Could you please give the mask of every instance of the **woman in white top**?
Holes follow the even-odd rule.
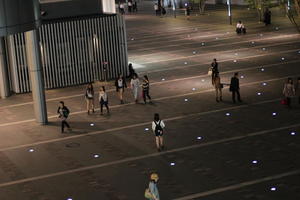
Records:
[[[237,34],[239,34],[244,33],[245,35],[246,31],[246,30],[242,22],[240,21],[239,20],[236,26],[236,30]]]
[[[131,78],[131,83],[130,83],[132,91],[133,91],[134,99],[135,99],[135,103],[138,103],[138,95],[140,83],[138,78],[136,73],[135,75],[134,73],[132,80]]]
[[[156,113],[154,115],[154,121],[152,123],[152,129],[155,135],[156,141],[157,150],[159,151],[159,152],[164,149],[163,140],[163,136],[165,125],[163,121],[161,120],[160,119],[159,115],[160,114]]]
[[[103,106],[105,106],[107,110],[107,114],[109,114],[108,99],[106,91],[105,93],[105,88],[103,85],[100,89],[99,94],[99,99],[100,107],[101,115],[103,115]]]

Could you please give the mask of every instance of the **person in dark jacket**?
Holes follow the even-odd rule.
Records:
[[[121,73],[116,80],[115,83],[116,91],[118,92],[121,105],[122,104],[124,104],[123,97],[124,89],[127,88],[126,82],[125,79]]]
[[[87,104],[87,113],[90,114],[90,111],[91,109],[94,114],[94,91],[93,86],[92,84],[88,84],[87,89],[86,87],[85,97]]]
[[[131,79],[132,79],[134,74],[136,74],[134,68],[133,70],[133,66],[132,63],[129,63],[128,67],[129,73],[128,78]]]
[[[214,85],[214,81],[216,76],[219,72],[218,67],[218,63],[216,58],[214,58],[212,64],[211,62],[212,76],[212,85]]]
[[[271,12],[267,7],[264,13],[264,22],[266,26],[271,24]]]
[[[237,93],[237,100],[240,102],[242,102],[240,95],[239,89],[240,90],[239,84],[238,73],[236,73],[238,72],[234,73],[234,75],[231,79],[230,87],[229,89],[231,93],[232,91],[232,99],[233,103],[236,103],[235,97]]]
[[[64,130],[65,124],[70,132],[71,130],[70,126],[67,122],[67,119],[69,115],[70,112],[68,108],[65,106],[63,101],[60,101],[60,104],[58,108],[57,112],[59,115],[58,117],[61,121],[61,133],[64,133]]]
[[[147,98],[147,96],[150,102],[151,103],[152,103],[151,100],[151,98],[149,94],[150,86],[149,80],[147,75],[144,75],[143,83],[142,86],[143,92],[142,94],[145,105],[147,101],[147,99],[146,101]]]

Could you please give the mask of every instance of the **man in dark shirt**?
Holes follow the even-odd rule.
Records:
[[[230,92],[232,92],[232,100],[234,104],[236,102],[235,97],[237,93],[237,98],[239,102],[242,102],[240,95],[239,89],[240,90],[239,84],[238,73],[236,73],[238,72],[234,73],[234,75],[231,79],[230,88]]]

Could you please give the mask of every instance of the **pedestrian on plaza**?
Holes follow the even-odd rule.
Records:
[[[285,96],[286,102],[286,104],[290,109],[291,105],[291,99],[294,95],[295,97],[295,87],[294,87],[292,78],[288,78],[286,84],[285,82],[283,90],[283,95]]]
[[[151,102],[151,98],[149,94],[150,86],[149,80],[147,75],[144,75],[143,84],[142,83],[143,92],[142,94],[145,105],[147,103],[146,99],[148,96],[149,102],[149,103],[153,103]]]
[[[264,20],[265,26],[272,24],[271,23],[271,12],[267,7],[264,13]]]
[[[65,106],[63,101],[60,101],[59,106],[57,110],[57,112],[59,115],[58,117],[61,121],[61,133],[64,133],[64,130],[65,124],[70,132],[71,130],[70,126],[67,122],[67,119],[69,115],[70,111],[66,106]]]
[[[163,139],[163,135],[165,126],[164,122],[161,120],[160,119],[159,115],[160,114],[156,113],[154,115],[154,121],[152,123],[152,129],[155,135],[155,137],[157,149],[159,152],[164,149]]]
[[[125,6],[123,2],[121,3],[120,4],[120,10],[122,15],[126,14],[125,13]]]
[[[246,29],[244,25],[241,21],[238,21],[237,25],[236,26],[236,33],[239,34],[243,34],[241,33],[246,34]]]
[[[212,85],[214,85],[214,82],[216,74],[219,73],[218,67],[218,63],[216,58],[214,58],[212,64],[211,62],[212,77]]]
[[[134,1],[133,4],[133,12],[137,12],[138,10],[137,5],[137,1]]]
[[[132,11],[132,7],[133,5],[131,0],[129,0],[127,4],[128,6],[128,12],[130,15]]]
[[[129,76],[127,76],[131,79],[135,73],[135,69],[134,71],[132,63],[129,63],[128,68],[129,72]]]
[[[121,105],[122,104],[124,104],[123,98],[123,94],[126,87],[127,88],[126,82],[125,79],[121,73],[115,81],[115,85],[117,93],[118,92]]]
[[[157,185],[159,178],[158,174],[156,173],[152,173],[150,176],[150,181],[148,187],[148,189],[146,189],[145,196],[147,198],[150,200],[160,200],[159,192],[158,189]]]
[[[161,8],[161,12],[164,17],[166,14],[166,10],[162,5]]]
[[[135,103],[138,103],[138,97],[140,84],[139,79],[136,73],[135,73],[132,78],[130,84],[133,94],[135,101]]]
[[[300,77],[298,77],[295,90],[296,91],[296,95],[298,98],[298,102],[300,105]]]
[[[238,72],[236,72],[235,74],[234,72],[234,76],[231,79],[230,87],[229,89],[231,93],[232,91],[232,99],[233,103],[237,103],[236,102],[235,96],[237,95],[237,100],[240,102],[242,102],[240,95],[240,89],[239,85]]]
[[[94,91],[93,86],[92,84],[88,84],[87,89],[86,87],[85,97],[87,104],[87,113],[90,114],[90,111],[91,109],[94,114]]]
[[[159,7],[156,2],[154,5],[154,8],[156,16],[159,16],[160,14]]]
[[[107,111],[107,114],[109,114],[108,99],[107,92],[106,94],[105,88],[103,85],[101,88],[100,86],[99,96],[100,112],[101,115],[103,115],[103,106],[105,106]]]
[[[190,20],[190,14],[191,10],[189,6],[187,6],[185,12],[187,21],[188,20]]]
[[[215,77],[214,78],[214,85],[216,93],[216,100],[217,102],[222,101],[222,95],[223,83],[222,85],[221,80],[219,74],[220,73],[216,73]]]

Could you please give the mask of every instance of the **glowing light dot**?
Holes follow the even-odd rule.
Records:
[[[165,78],[160,79],[163,81],[165,81]]]
[[[196,54],[196,51],[193,51],[193,54]]]
[[[203,79],[200,81],[204,82],[206,80]]]
[[[254,44],[256,42],[253,41],[250,43]]]
[[[273,111],[272,116],[276,116],[277,114],[278,113],[274,112]]]
[[[184,99],[185,102],[189,101],[187,100],[189,99]]]
[[[265,69],[263,68],[261,68],[261,71],[265,71]]]
[[[96,124],[92,123],[91,122],[90,126],[94,126]]]
[[[99,158],[99,156],[100,155],[96,154],[95,153],[94,158]]]
[[[230,113],[226,113],[226,116],[230,116]]]
[[[281,60],[285,60],[284,56],[283,58],[282,56]]]
[[[203,46],[206,44],[203,42],[200,44]]]
[[[274,28],[277,30],[279,30],[279,27]]]
[[[197,90],[195,89],[197,88],[192,88],[193,91]]]
[[[264,86],[266,86],[268,84],[264,82],[264,83],[261,84]]]
[[[29,152],[34,152],[34,149],[29,149]]]
[[[300,54],[300,51],[297,52]]]
[[[145,131],[149,131],[149,128],[145,128]]]
[[[134,39],[135,38],[131,38],[132,42]]]
[[[187,63],[188,62],[184,62],[185,66]]]
[[[245,77],[243,75],[239,77],[242,79]]]
[[[198,135],[197,140],[201,140],[202,138],[203,137],[199,136]]]
[[[74,200],[71,198],[67,198],[67,200]]]
[[[258,96],[262,95],[262,93],[258,92],[257,94]]]
[[[257,164],[259,162],[257,160],[253,160],[252,162],[253,164]]]
[[[296,135],[296,132],[291,132],[290,135]]]
[[[262,48],[263,51],[267,50],[265,49],[267,48]]]
[[[170,163],[171,166],[175,166],[175,163],[173,162]]]
[[[238,61],[236,60],[232,61],[236,63]]]
[[[272,191],[276,191],[277,190],[276,187],[271,187],[270,190]]]

